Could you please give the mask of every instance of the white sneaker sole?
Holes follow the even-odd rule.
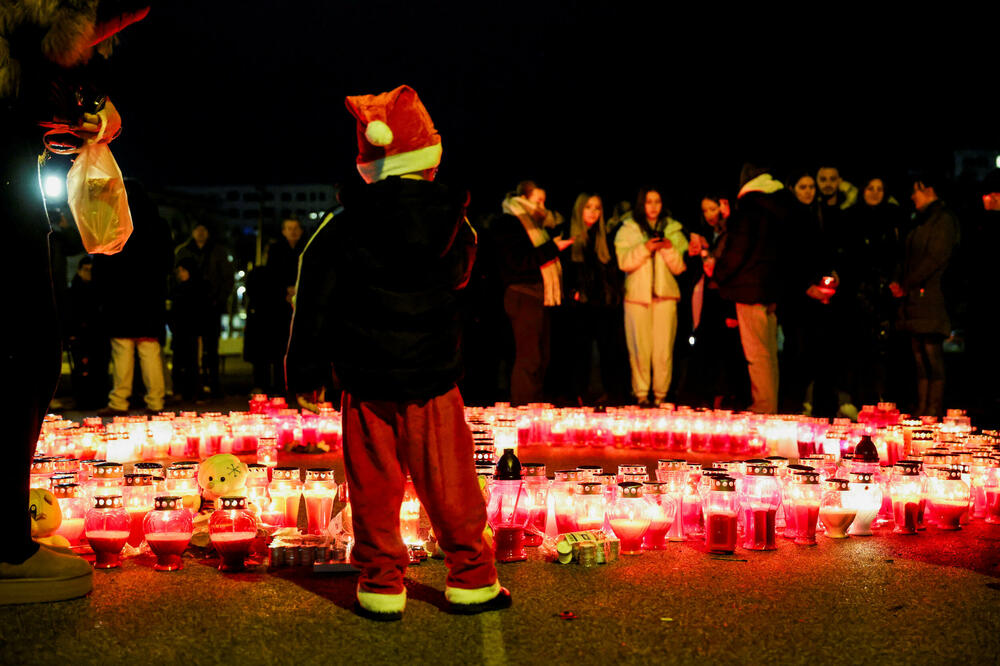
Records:
[[[86,596],[93,588],[93,572],[88,573],[76,576],[56,578],[20,578],[0,579],[0,605],[11,605],[62,601]]]

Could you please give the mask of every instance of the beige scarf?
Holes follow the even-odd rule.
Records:
[[[551,240],[545,228],[545,218],[541,222],[537,220],[538,207],[532,202],[521,196],[509,196],[503,201],[502,208],[504,213],[517,217],[520,221],[533,246],[536,248]],[[557,306],[561,304],[561,285],[562,273],[561,264],[558,257],[540,267],[544,289],[544,306]],[[546,211],[546,218],[552,217],[551,212]]]

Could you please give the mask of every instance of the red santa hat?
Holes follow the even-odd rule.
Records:
[[[403,84],[392,91],[374,95],[348,96],[345,101],[348,109],[358,120],[357,130],[359,149],[357,168],[362,177],[368,184],[393,176],[418,172],[439,166],[442,152],[441,140],[426,109],[413,89]]]

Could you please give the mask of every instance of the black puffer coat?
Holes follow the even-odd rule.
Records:
[[[956,217],[941,200],[936,200],[916,215],[915,221],[917,226],[910,231],[905,242],[905,255],[900,282],[906,293],[900,311],[900,327],[914,334],[931,334],[950,335],[951,327],[941,282],[953,251],[959,240],[959,225]]]

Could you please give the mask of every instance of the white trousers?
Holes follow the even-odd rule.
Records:
[[[633,394],[640,402],[648,400],[652,368],[652,385],[655,401],[662,402],[665,398],[671,383],[672,371],[672,355],[677,326],[677,300],[659,298],[648,305],[626,301],[624,305],[626,339],[630,360]]]
[[[109,407],[119,410],[128,410],[130,397],[132,392],[135,350],[138,350],[143,382],[146,388],[145,402],[148,409],[158,411],[163,409],[165,389],[163,369],[160,353],[160,343],[155,339],[111,338],[111,349],[114,387],[109,395]]]

